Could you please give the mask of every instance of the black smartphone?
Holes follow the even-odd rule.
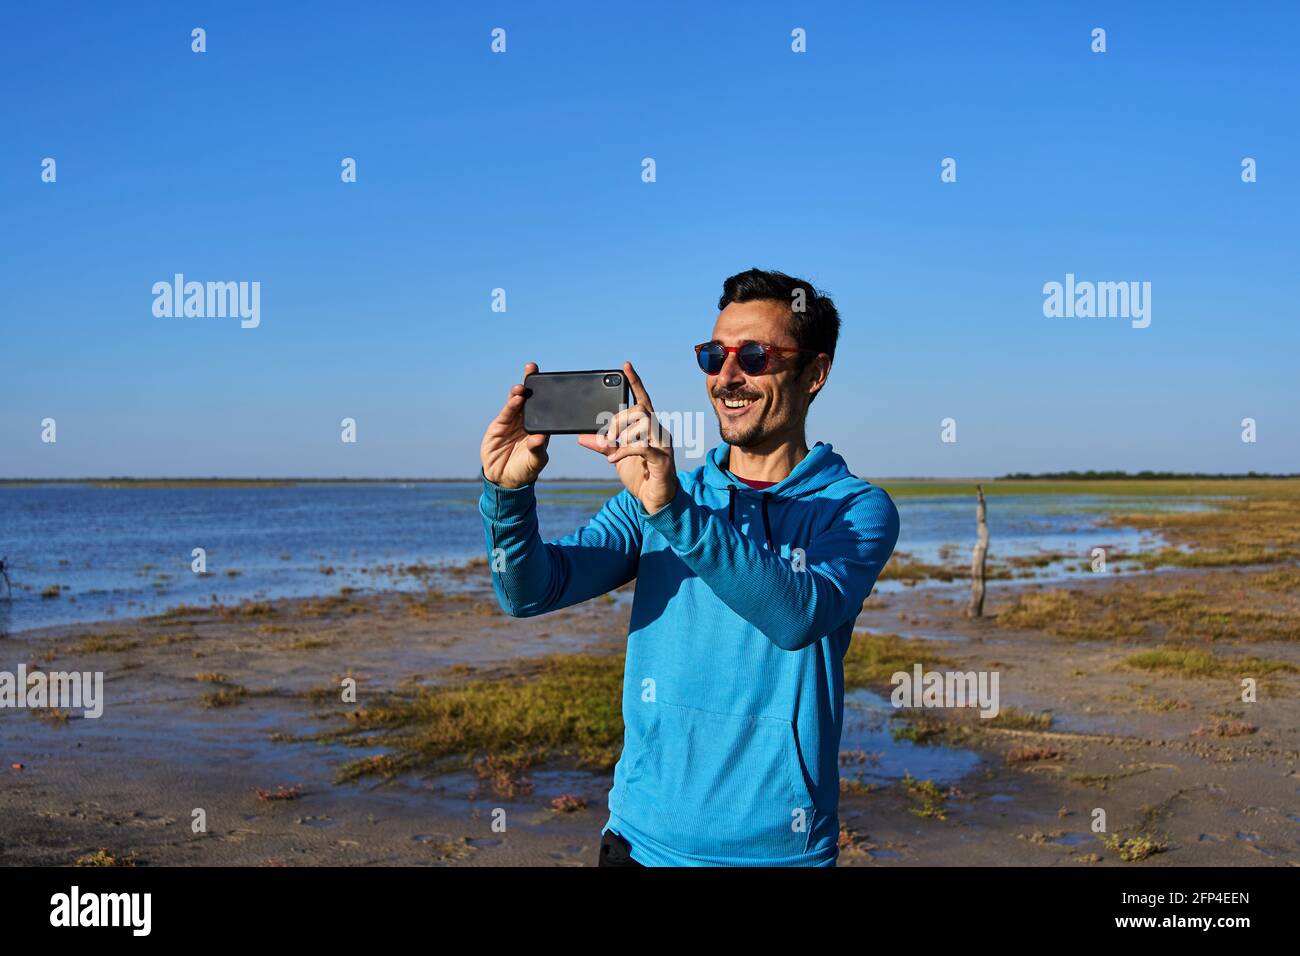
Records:
[[[623,408],[628,407],[629,386],[622,370],[592,370],[586,371],[540,372],[525,376],[524,430],[530,434],[591,434],[606,430],[611,419]]]

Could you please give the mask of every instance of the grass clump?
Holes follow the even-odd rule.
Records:
[[[164,611],[159,617],[166,619],[181,619],[206,615],[213,612],[213,608],[193,605],[179,604]]]
[[[304,637],[284,645],[287,649],[294,650],[311,650],[331,646],[336,642],[325,638],[313,637]]]
[[[1030,711],[1012,706],[1000,707],[997,716],[989,718],[981,718],[981,723],[993,727],[1005,729],[1032,730],[1047,730],[1051,728],[1054,718],[1050,711]]]
[[[850,646],[843,660],[845,689],[849,689],[889,683],[893,674],[900,671],[911,673],[915,664],[920,663],[924,669],[950,666],[953,662],[933,653],[917,641],[910,641],[896,634],[875,634],[859,631],[854,632]]]
[[[1197,728],[1191,732],[1191,736],[1198,737],[1231,737],[1252,735],[1260,730],[1258,726],[1247,722],[1216,719],[1209,724]]]
[[[180,633],[172,633],[160,635],[154,640],[156,644],[165,646],[174,644],[194,641],[198,639],[197,633],[189,632],[182,632]]]
[[[239,685],[221,688],[203,695],[200,699],[203,706],[211,709],[235,706],[243,701],[248,694],[247,689]]]
[[[299,607],[304,616],[313,618],[337,615],[350,616],[364,613],[370,609],[365,602],[353,596],[353,589],[345,588],[335,594],[302,602]]]
[[[1061,637],[1086,640],[1097,640],[1142,636],[1146,630],[1144,624],[1110,609],[1099,614],[1095,597],[1087,592],[1056,590],[1027,592],[1017,596],[1013,604],[997,615],[998,623],[1011,628],[1042,631]]]
[[[118,638],[113,635],[97,635],[83,638],[72,646],[69,651],[75,654],[112,653],[122,653],[140,646],[140,641],[123,638]]]
[[[1116,834],[1109,835],[1103,838],[1103,843],[1108,850],[1115,853],[1125,862],[1138,862],[1167,849],[1167,845],[1150,835],[1146,833],[1124,838]]]
[[[1061,751],[1055,748],[1042,746],[1029,746],[1025,747],[1014,748],[1007,752],[1005,759],[1008,764],[1028,763],[1040,761],[1052,761],[1062,759],[1064,755]]]
[[[106,848],[100,848],[93,853],[85,854],[79,857],[74,861],[73,865],[79,867],[134,867],[138,864],[135,851],[131,851],[124,857],[115,856]]]
[[[521,665],[520,670],[509,675],[450,686],[424,688],[408,699],[391,699],[349,714],[349,727],[320,738],[349,741],[358,745],[387,747],[391,753],[352,762],[340,770],[341,779],[348,780],[374,774],[390,776],[408,769],[448,765],[473,766],[476,757],[483,775],[492,780],[503,767],[509,776],[541,761],[568,758],[581,765],[606,770],[615,765],[621,748],[623,731],[621,712],[623,657],[588,654],[550,656]]]
[[[1225,572],[1211,573],[1195,584],[1168,588],[1150,582],[1124,581],[1102,589],[1059,589],[1023,592],[998,613],[998,624],[1018,629],[1039,631],[1068,639],[1091,640],[1121,640],[1151,637],[1178,640],[1243,642],[1300,640],[1300,597],[1286,586],[1292,582],[1292,572],[1281,569],[1262,573]]]
[[[1221,657],[1199,648],[1164,647],[1129,655],[1121,662],[1125,666],[1142,670],[1163,672],[1189,678],[1211,679],[1216,678],[1231,678],[1243,675],[1260,675],[1300,672],[1300,667],[1285,661],[1264,659],[1253,657]]]
[[[942,789],[932,780],[917,780],[906,772],[900,783],[908,794],[920,802],[920,806],[909,808],[909,812],[921,818],[946,820],[945,802],[952,792]]]

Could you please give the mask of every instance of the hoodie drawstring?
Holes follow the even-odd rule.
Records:
[[[775,550],[772,535],[768,506],[771,496],[769,492],[763,491],[761,499],[761,512],[768,549]],[[728,486],[729,494],[728,517],[729,523],[734,525],[735,505],[735,498],[738,487],[732,484]]]
[[[768,509],[768,505],[770,497],[770,493],[765,491],[762,496],[761,505],[761,510],[764,527],[768,546],[770,550],[775,550],[772,539],[772,535]]]

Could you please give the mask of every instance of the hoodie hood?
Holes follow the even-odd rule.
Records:
[[[704,472],[704,481],[707,486],[726,491],[728,498],[728,522],[734,524],[736,517],[736,497],[738,493],[759,496],[761,520],[768,549],[779,550],[772,533],[770,503],[774,500],[791,500],[813,498],[838,480],[852,476],[841,456],[834,453],[831,445],[818,442],[786,478],[765,489],[758,490],[737,482],[727,470],[731,446],[725,443],[716,447],[708,454]]]
[[[835,453],[830,444],[818,442],[810,449],[808,454],[786,478],[761,492],[779,498],[799,498],[814,497],[835,482],[852,476],[841,456]],[[708,452],[703,478],[708,486],[724,490],[734,488],[742,493],[754,491],[747,486],[738,484],[727,471],[731,446],[725,443]]]

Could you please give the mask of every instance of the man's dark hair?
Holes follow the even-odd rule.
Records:
[[[828,355],[833,359],[840,327],[840,319],[833,301],[825,294],[818,291],[808,282],[777,271],[769,271],[753,268],[726,278],[718,305],[720,311],[733,302],[742,303],[759,300],[780,301],[790,312],[790,331],[799,347]],[[802,290],[802,311],[795,310],[796,290]],[[810,355],[804,354],[798,366],[801,372],[811,360]]]

